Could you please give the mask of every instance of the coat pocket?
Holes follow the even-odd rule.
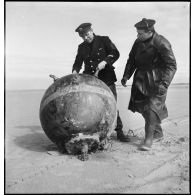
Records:
[[[159,82],[160,76],[159,78],[159,73],[158,69],[151,69],[147,71],[147,87],[150,94],[151,95],[157,94],[156,93],[157,89],[158,89]]]
[[[135,86],[143,95],[148,96],[150,95],[149,90],[149,88],[147,80],[147,72],[145,71],[140,70],[136,72],[134,76],[134,84]]]
[[[147,74],[146,73],[147,77],[147,85],[150,92],[152,92],[154,90],[155,86],[155,82],[153,72],[154,71],[150,70],[146,72]]]

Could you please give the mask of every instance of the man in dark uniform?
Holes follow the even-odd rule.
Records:
[[[111,41],[108,36],[101,36],[95,35],[91,27],[91,23],[83,23],[75,30],[84,41],[78,46],[78,49],[75,61],[72,68],[72,73],[79,73],[82,67],[83,61],[85,65],[83,73],[96,76],[101,80],[106,83],[113,93],[115,97],[115,99],[117,99],[117,95],[115,83],[117,81],[114,69],[113,63],[118,59],[120,54],[116,47]],[[122,132],[123,125],[118,112],[117,121],[117,125],[115,130],[117,133],[117,139],[123,142],[127,142],[130,141],[129,137],[124,135],[123,130]]]
[[[129,104],[129,110],[138,112],[142,114],[145,120],[145,137],[144,144],[139,148],[142,150],[149,150],[152,145],[153,139],[163,138],[163,132],[160,124],[162,120],[168,117],[168,112],[165,103],[168,88],[173,78],[176,71],[176,61],[172,50],[171,45],[167,39],[157,33],[154,28],[155,20],[143,18],[141,21],[135,24],[138,33],[137,38],[134,43],[129,55],[123,77],[121,81],[122,85],[125,86],[127,81],[132,75],[134,72],[134,77],[131,92],[131,96]]]

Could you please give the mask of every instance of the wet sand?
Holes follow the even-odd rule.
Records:
[[[164,139],[158,142],[154,142],[152,149],[147,152],[139,151],[137,148],[144,138],[144,121],[141,115],[137,113],[133,113],[127,110],[130,93],[130,87],[124,88],[118,86],[118,106],[124,127],[124,132],[128,133],[129,129],[133,130],[132,139],[132,143],[122,143],[117,141],[115,133],[112,134],[112,141],[110,146],[107,151],[99,152],[90,155],[88,161],[81,161],[74,156],[59,154],[55,145],[46,136],[41,127],[39,119],[39,108],[41,99],[45,90],[21,91],[6,91],[6,108],[5,147],[5,193],[106,193],[189,193],[189,94],[189,85],[178,85],[176,86],[170,86],[167,98],[167,105],[169,113],[169,117],[163,121],[162,125],[164,132]]]

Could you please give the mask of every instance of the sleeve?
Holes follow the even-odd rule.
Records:
[[[103,36],[103,40],[108,54],[103,60],[107,62],[107,65],[111,65],[110,66],[119,58],[120,54],[118,50],[114,44],[109,38],[110,37],[105,36],[104,38]]]
[[[175,57],[172,50],[171,45],[168,40],[167,41],[164,37],[160,42],[159,49],[158,48],[161,57],[164,63],[164,68],[163,66],[161,81],[163,85],[167,88],[170,84],[174,76],[177,69],[177,67]]]
[[[123,78],[127,80],[131,78],[132,75],[136,69],[135,58],[135,54],[136,42],[134,42],[134,43],[131,50],[129,54],[129,57],[127,61],[123,76]]]
[[[81,51],[81,47],[79,46],[77,51],[77,55],[76,56],[75,61],[72,68],[72,73],[75,69],[76,70],[78,74],[80,70],[81,70],[83,62],[83,59]]]

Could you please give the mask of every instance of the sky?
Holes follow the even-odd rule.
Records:
[[[189,12],[190,6],[189,2],[32,2],[21,2],[6,2],[5,11],[5,86],[6,90],[41,89],[45,89],[49,87],[53,81],[48,75],[53,74],[60,77],[71,74],[72,68],[77,51],[78,45],[83,41],[74,30],[82,23],[87,22],[92,23],[92,27],[96,35],[108,36],[116,46],[120,53],[120,58],[114,63],[116,75],[118,80],[116,84],[119,84],[124,72],[129,53],[136,38],[136,31],[134,24],[144,18],[148,18],[156,20],[155,28],[157,32],[167,38],[171,44],[177,63],[177,71],[172,83],[189,83],[190,55],[190,20]],[[127,84],[132,85],[132,77]]]

